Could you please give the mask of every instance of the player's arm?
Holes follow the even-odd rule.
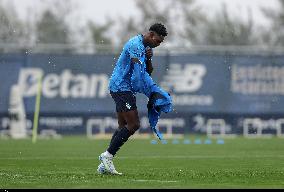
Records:
[[[135,58],[131,58],[131,62],[133,66],[133,74],[134,74],[138,75],[137,77],[139,76],[140,78],[140,75],[137,74],[140,74],[141,73],[143,65],[141,64],[143,64],[140,60],[139,58],[133,57]]]
[[[144,64],[142,63],[143,59],[143,50],[136,44],[132,44],[129,48],[129,54],[131,59],[131,63],[134,64]]]
[[[134,70],[137,70],[142,71],[143,64],[144,62],[146,63],[148,62],[144,60],[146,59],[147,61],[147,55],[145,59],[145,48],[144,50],[141,46],[137,46],[137,44],[133,44],[131,47],[130,45],[129,52],[131,60],[131,62],[134,66]]]
[[[152,60],[153,59],[146,59],[146,71],[149,75],[150,77],[153,71]],[[134,64],[142,65],[140,64],[142,64],[140,60],[137,58],[131,58],[131,62]],[[143,66],[138,66],[141,67]]]
[[[142,64],[140,60],[138,59],[140,58],[131,58],[131,63],[134,64]]]
[[[146,69],[147,73],[151,76],[152,72],[153,72],[152,59],[150,59],[148,60],[147,58],[146,63]]]
[[[152,71],[153,73],[153,69],[152,60],[153,52],[151,48],[147,48],[146,51],[146,70],[151,77]]]
[[[140,92],[140,91],[142,87],[141,88],[141,84],[143,80],[143,79],[141,71],[143,70],[143,64],[140,60],[139,58],[133,57],[135,58],[131,58],[131,63],[133,71],[132,70],[131,81],[132,90],[136,92]]]

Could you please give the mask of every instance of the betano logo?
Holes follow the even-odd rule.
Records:
[[[164,78],[164,80],[161,84],[161,85],[165,90],[170,91],[172,88],[174,92],[179,93],[189,93],[194,92],[200,89],[203,83],[202,79],[205,75],[206,73],[206,69],[204,65],[198,64],[190,64],[184,65],[184,67],[180,64],[171,64],[167,74]]]
[[[32,97],[36,95],[38,87],[38,80],[40,76],[43,76],[42,83],[42,94],[44,97],[52,99],[53,98],[60,97],[65,99],[68,98],[104,98],[108,96],[108,76],[105,74],[91,74],[89,75],[81,73],[82,74],[72,74],[71,70],[67,69],[63,70],[60,74],[51,73],[44,75],[43,69],[35,68],[25,68],[20,70],[19,78],[18,83],[22,89],[24,97]]]

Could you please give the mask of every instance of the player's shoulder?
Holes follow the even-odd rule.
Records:
[[[139,35],[134,36],[129,39],[129,42],[133,41],[137,41],[138,42],[142,40],[142,38],[141,34],[137,34]]]
[[[130,38],[126,44],[131,45],[140,45],[141,44],[143,39],[142,39],[141,35],[137,35],[135,36]]]
[[[141,35],[137,35],[133,37],[129,39],[130,40],[126,43],[126,47],[127,47],[131,49],[142,49],[144,48],[143,43],[143,39]]]

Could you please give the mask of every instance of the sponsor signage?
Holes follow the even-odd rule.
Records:
[[[231,120],[236,117],[253,118],[272,118],[276,115],[279,120],[284,113],[284,56],[239,55],[188,54],[180,55],[155,56],[153,60],[154,67],[153,78],[155,82],[171,94],[174,104],[174,112],[162,117],[166,119],[180,118],[184,119],[178,124],[187,127],[192,127],[193,120],[187,120],[198,114],[212,117],[217,114],[216,120],[209,121],[209,124],[222,124],[225,130],[232,130],[240,124],[238,120]],[[28,117],[32,117],[34,109],[39,77],[42,76],[42,82],[40,116],[39,124],[46,128],[51,127],[59,130],[63,128],[76,130],[91,124],[88,119],[93,116],[102,118],[110,116],[115,117],[115,105],[109,94],[108,87],[109,79],[117,59],[117,55],[32,55],[0,55],[0,62],[0,88],[0,115],[3,119],[0,125],[7,125],[7,118],[9,109],[10,91],[13,85],[18,85],[21,89],[26,113]],[[137,103],[139,112],[145,115],[147,111],[147,97],[141,94],[137,94]],[[259,122],[267,122],[259,119],[252,121],[246,121],[248,129],[254,126]],[[283,123],[276,120],[275,127],[279,130]],[[243,131],[235,131],[239,133]]]

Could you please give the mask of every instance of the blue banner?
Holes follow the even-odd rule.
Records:
[[[171,94],[174,104],[174,113],[163,116],[179,123],[180,127],[173,130],[185,131],[185,127],[194,127],[193,118],[200,113],[205,118],[222,119],[230,124],[234,133],[240,133],[239,119],[252,117],[268,119],[275,117],[280,118],[284,113],[284,56],[276,55],[241,55],[219,54],[181,54],[177,55],[165,55],[155,56],[153,60],[154,70],[152,75],[155,82]],[[89,119],[93,117],[99,117],[103,119],[107,117],[115,117],[115,105],[109,94],[108,87],[109,78],[119,55],[47,55],[35,54],[17,55],[0,55],[0,116],[4,118],[0,126],[4,127],[7,123],[11,86],[16,85],[20,86],[27,116],[31,121],[34,111],[39,77],[42,76],[42,83],[39,127],[55,127],[59,130],[74,130],[74,133],[81,132],[88,126]],[[137,99],[138,110],[141,115],[146,117],[147,110],[146,106],[147,102],[147,97],[138,93]],[[277,127],[282,129],[282,119]],[[184,119],[179,121],[178,118]]]

